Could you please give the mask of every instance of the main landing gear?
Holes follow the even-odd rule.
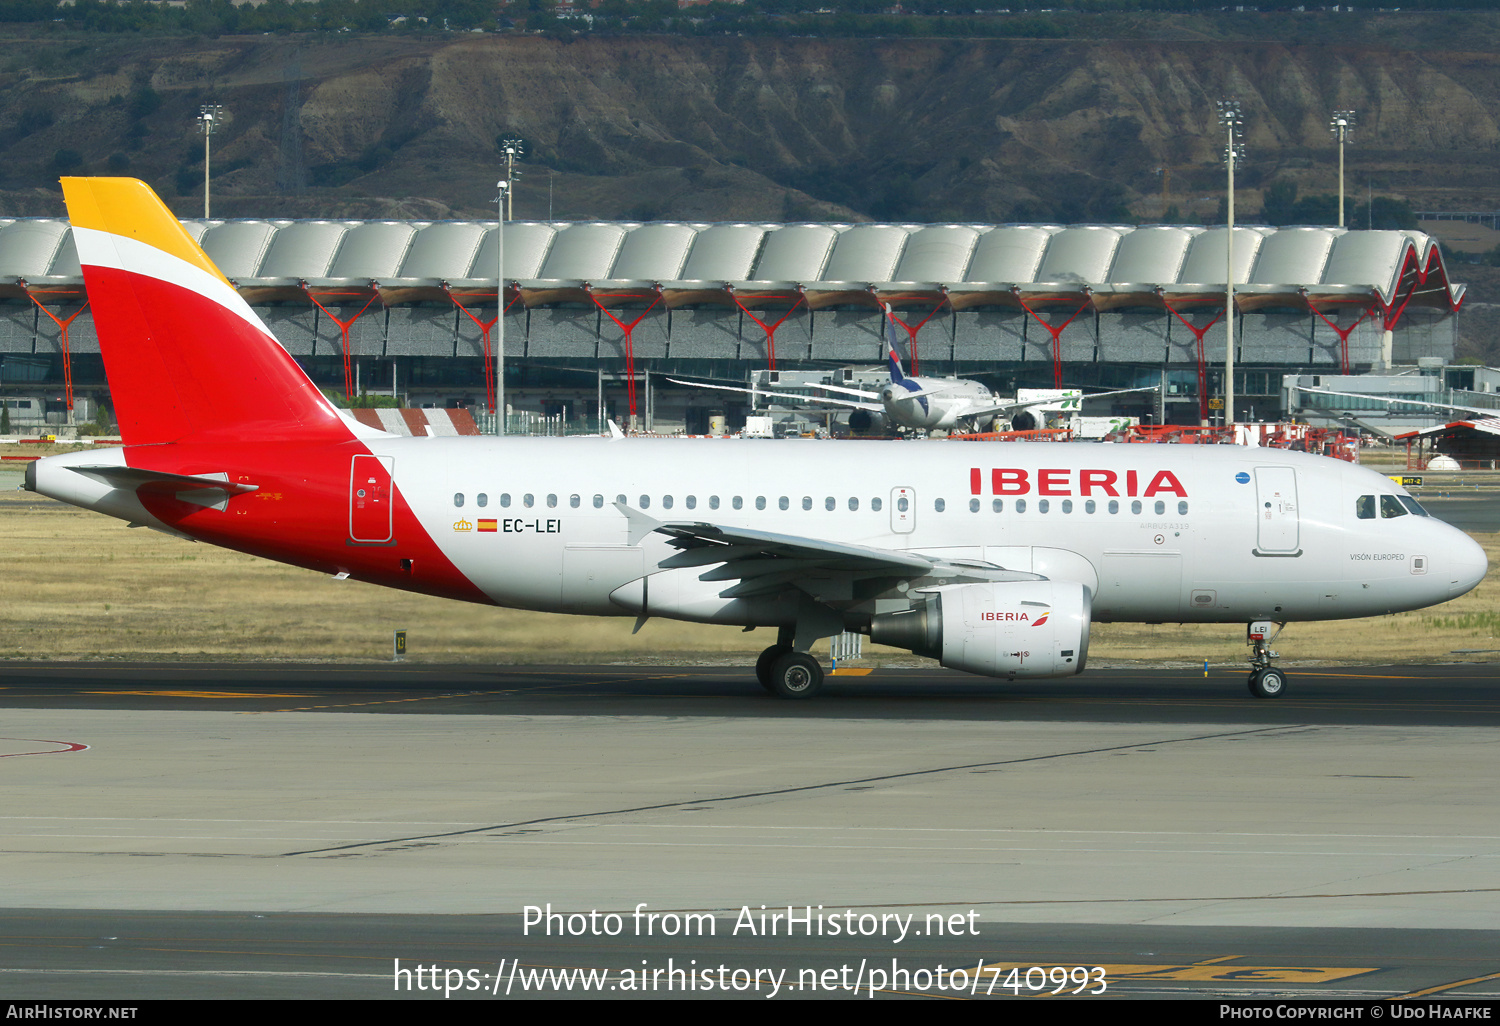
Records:
[[[796,651],[791,644],[779,638],[779,643],[764,650],[757,660],[756,675],[762,687],[772,694],[782,698],[800,699],[813,697],[822,689],[824,674],[820,664],[809,654]]]
[[[1279,654],[1268,647],[1286,626],[1269,622],[1255,622],[1248,625],[1247,633],[1248,643],[1254,647],[1250,661],[1252,668],[1248,681],[1248,689],[1254,698],[1276,698],[1283,694],[1286,687],[1286,674],[1272,665],[1272,660],[1279,658]]]

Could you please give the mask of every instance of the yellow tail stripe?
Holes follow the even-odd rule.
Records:
[[[72,225],[132,239],[171,255],[213,276],[228,285],[228,281],[187,233],[178,220],[145,183],[134,179],[118,178],[63,178],[61,181]]]

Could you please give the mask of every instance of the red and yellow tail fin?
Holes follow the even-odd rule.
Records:
[[[62,184],[109,381],[116,420],[127,445],[186,441],[349,439],[351,429],[146,183],[131,179],[63,178]]]

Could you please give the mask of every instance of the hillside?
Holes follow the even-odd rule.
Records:
[[[1359,127],[1348,151],[1350,183],[1406,198],[1418,209],[1500,208],[1500,52],[1408,51],[1276,43],[735,39],[635,36],[564,41],[517,36],[364,37],[326,36],[143,41],[115,36],[15,40],[0,68],[0,208],[11,213],[57,212],[44,190],[56,171],[127,172],[149,179],[185,213],[201,207],[202,145],[194,123],[200,103],[221,102],[230,118],[214,145],[216,213],[239,215],[481,216],[491,207],[497,168],[496,137],[511,132],[529,143],[517,216],[546,217],[549,179],[556,217],[762,218],[844,216],[921,220],[1095,219],[1162,214],[1160,168],[1171,167],[1171,199],[1185,215],[1212,216],[1223,186],[1213,100],[1235,94],[1246,110],[1248,157],[1240,175],[1242,210],[1254,211],[1263,185],[1282,176],[1306,193],[1336,188],[1328,113],[1339,106],[1359,110]]]
[[[337,34],[186,39],[13,33],[0,70],[0,214],[60,214],[59,173],[124,173],[146,178],[183,215],[202,214],[203,145],[194,123],[201,103],[221,103],[229,116],[214,143],[213,213],[220,216],[482,217],[493,213],[500,136],[519,135],[528,146],[514,212],[521,218],[859,219],[983,221],[1157,219],[1174,207],[1183,220],[1213,218],[1224,187],[1214,100],[1236,95],[1246,111],[1248,157],[1239,174],[1239,214],[1254,217],[1268,183],[1287,180],[1305,194],[1334,192],[1336,155],[1326,121],[1333,108],[1356,108],[1360,123],[1348,152],[1351,201],[1385,193],[1421,209],[1500,209],[1500,48],[1494,18],[1447,49],[1433,44],[1431,27],[1414,48],[1245,40],[1025,40],[702,38],[642,35],[568,40],[510,35],[365,36]]]

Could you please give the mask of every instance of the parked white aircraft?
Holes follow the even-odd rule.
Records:
[[[808,650],[815,640],[852,629],[969,672],[1008,678],[1068,676],[1084,669],[1092,621],[1244,622],[1252,626],[1251,693],[1266,698],[1284,690],[1266,635],[1272,623],[1374,615],[1439,603],[1475,587],[1488,567],[1477,543],[1426,513],[1392,481],[1357,466],[1302,454],[1225,446],[971,445],[640,439],[401,438],[359,425],[331,406],[145,184],[128,179],[64,179],[65,192],[125,446],[47,457],[28,468],[26,488],[129,522],[332,574],[403,589],[507,607],[775,628],[779,636],[756,663],[762,685],[785,698],[815,694],[824,674]]]
[[[823,384],[809,386],[834,395],[819,396],[672,379],[673,383],[768,398],[789,399],[803,405],[830,406],[852,410],[848,423],[855,434],[881,434],[890,425],[914,430],[939,431],[1009,430],[1015,416],[1027,417],[1027,409],[1058,402],[1057,394],[1028,401],[1003,400],[981,382],[953,377],[941,378],[906,376],[896,352],[895,323],[886,306],[889,382],[878,391]],[[1155,391],[1155,388],[1136,388],[1085,395],[1079,392],[1079,401],[1136,392]],[[1035,425],[1034,420],[1013,425],[1028,430]]]

